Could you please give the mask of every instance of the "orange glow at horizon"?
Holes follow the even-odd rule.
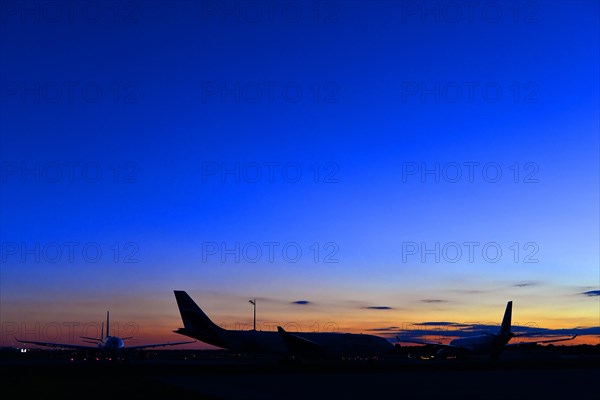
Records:
[[[66,299],[53,301],[10,301],[3,304],[1,345],[13,345],[15,335],[20,339],[69,343],[81,343],[79,337],[98,335],[106,316],[106,309],[111,309],[111,334],[135,337],[125,343],[129,345],[188,340],[188,338],[172,332],[183,325],[171,292],[161,297],[137,300],[126,298],[112,298],[110,304],[99,307],[97,303],[76,302]],[[383,309],[367,309],[368,302],[311,302],[305,305],[259,298],[257,309],[257,330],[276,331],[278,325],[291,332],[340,332],[373,334],[388,338],[394,337],[375,328],[390,328],[390,332],[418,329],[415,324],[433,321],[499,326],[504,310],[504,302],[475,306],[464,303],[445,305],[416,304],[412,307]],[[597,327],[598,320],[594,315],[597,310],[596,302],[590,301],[575,309],[550,307],[537,308],[522,302],[514,301],[512,325],[546,329],[568,329],[587,327]],[[246,305],[241,296],[212,298],[205,295],[194,299],[215,323],[226,329],[248,330],[252,328],[252,307]],[[570,342],[558,343],[566,345],[583,344],[600,344],[600,336],[583,335]],[[184,348],[214,348],[198,341]],[[439,341],[450,340],[446,335],[439,335]]]

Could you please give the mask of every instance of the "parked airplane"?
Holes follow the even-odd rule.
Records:
[[[343,356],[354,357],[371,357],[381,355],[392,351],[395,345],[380,336],[346,333],[288,332],[279,326],[277,332],[271,331],[243,330],[226,330],[214,324],[185,291],[174,291],[184,327],[177,330],[175,332],[227,350],[244,353],[257,353],[309,357],[339,357]]]
[[[483,354],[488,355],[494,359],[500,355],[505,346],[510,346],[521,345],[520,343],[508,345],[508,343],[513,337],[530,336],[540,334],[539,332],[522,334],[516,334],[511,331],[512,305],[512,301],[508,301],[500,328],[498,333],[494,334],[488,333],[481,335],[463,338],[458,338],[453,340],[448,344],[433,342],[410,340],[405,340],[397,337],[399,342],[415,343],[420,344],[437,346],[441,347],[437,354],[438,356],[445,357],[453,355],[459,356],[463,356],[467,354]],[[569,338],[526,342],[527,344],[557,342],[570,340],[574,339],[577,335]]]
[[[171,342],[133,346],[125,346],[124,340],[133,338],[131,337],[126,337],[122,338],[117,336],[110,336],[110,326],[109,313],[107,310],[106,325],[106,336],[104,333],[104,323],[102,323],[101,334],[101,338],[81,337],[86,342],[96,344],[93,346],[48,342],[44,342],[21,340],[15,338],[18,342],[41,346],[88,351],[99,351],[102,353],[114,354],[121,353],[126,350],[142,350],[148,348],[177,345],[191,343],[195,341],[175,342]]]

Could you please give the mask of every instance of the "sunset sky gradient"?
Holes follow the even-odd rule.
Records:
[[[499,324],[507,301],[514,300],[513,323],[551,329],[589,329],[577,342],[600,344],[599,83],[599,2],[492,2],[500,14],[491,9],[451,9],[448,2],[301,2],[289,10],[286,2],[229,2],[178,2],[104,3],[94,17],[81,5],[51,2],[3,3],[0,55],[1,101],[0,137],[1,345],[11,345],[16,335],[31,340],[69,340],[66,324],[76,323],[74,341],[87,323],[100,323],[109,309],[116,327],[135,323],[136,343],[182,339],[172,331],[182,326],[172,290],[186,290],[217,324],[248,329],[253,321],[249,299],[256,298],[259,327],[264,330],[291,324],[304,330],[395,333],[414,323],[435,322]],[[472,260],[467,243],[475,243]]]

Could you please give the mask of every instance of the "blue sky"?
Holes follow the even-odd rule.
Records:
[[[599,35],[597,2],[495,2],[487,8],[449,2],[323,2],[319,3],[189,2],[105,4],[41,2],[2,4],[0,61],[2,118],[0,123],[2,268],[0,274],[2,321],[98,320],[106,309],[144,325],[148,334],[168,333],[180,324],[171,290],[189,290],[217,319],[230,324],[251,319],[245,298],[260,297],[265,320],[335,321],[340,327],[355,331],[409,321],[492,321],[510,298],[523,319],[553,328],[600,325],[599,297],[581,294],[599,286]],[[306,307],[289,304],[299,299],[312,302]],[[385,311],[364,308],[371,306],[391,307]]]

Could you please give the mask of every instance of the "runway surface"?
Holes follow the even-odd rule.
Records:
[[[385,396],[447,399],[466,398],[504,399],[532,397],[537,398],[575,398],[596,393],[598,388],[597,380],[600,375],[600,358],[594,356],[544,359],[514,358],[492,363],[486,360],[448,361],[393,359],[376,362],[353,361],[347,362],[282,363],[277,360],[258,358],[214,357],[207,358],[131,360],[127,362],[87,361],[71,361],[65,358],[20,360],[16,359],[0,360],[0,371],[3,383],[3,395],[73,398],[139,398],[143,396],[188,399],[374,399]]]

